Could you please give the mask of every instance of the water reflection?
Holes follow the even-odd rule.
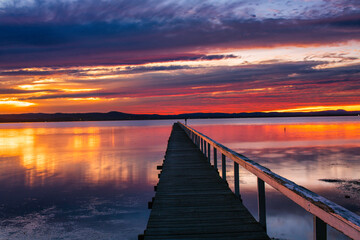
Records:
[[[0,239],[137,239],[137,235],[144,230],[148,217],[147,202],[154,196],[153,187],[158,181],[156,167],[164,156],[173,121],[124,121],[118,122],[29,123],[0,124]],[[360,179],[360,124],[355,118],[278,118],[276,119],[240,119],[194,120],[188,121],[191,126],[229,147],[268,167],[275,172],[359,214],[360,190],[356,192],[345,184]],[[312,239],[312,216],[272,188],[267,187],[267,199],[268,227],[270,236],[282,239]],[[245,204],[253,215],[257,216],[256,195],[256,178],[248,172],[240,168],[241,193]],[[227,160],[227,179],[233,188],[233,163]],[[345,239],[342,235],[330,230],[328,239]],[[336,179],[345,181],[319,181],[319,179]]]
[[[2,149],[1,159],[12,158],[6,166],[6,170],[2,164],[2,171],[18,171],[23,170],[26,172],[25,185],[32,187],[44,184],[44,180],[54,175],[59,181],[71,178],[76,178],[82,182],[96,184],[103,182],[112,182],[117,183],[134,182],[139,179],[143,180],[148,184],[156,182],[156,174],[150,174],[153,172],[147,160],[148,154],[155,151],[164,151],[164,145],[169,134],[170,126],[149,128],[145,127],[91,127],[81,128],[77,127],[73,128],[26,129],[16,129],[2,130],[0,137],[0,146]]]
[[[147,202],[153,195],[153,187],[157,182],[157,173],[156,166],[162,160],[171,128],[171,122],[166,122],[161,125],[156,123],[152,126],[147,122],[141,126],[133,126],[124,122],[102,122],[98,123],[85,123],[85,127],[78,123],[65,123],[20,124],[1,126],[0,133],[0,239],[132,239],[136,239],[137,235],[144,230],[149,212],[146,208]]]
[[[191,122],[194,128],[255,161],[260,163],[275,172],[335,202],[360,215],[360,160],[360,122],[353,118],[350,122],[348,117],[344,120],[339,117],[335,123],[333,117],[328,123],[325,117],[324,121],[310,122],[301,122],[294,124],[282,119],[269,119],[268,125],[243,123],[235,123],[220,125],[211,125],[209,120],[205,125],[195,120]],[[270,236],[288,239],[312,239],[312,216],[282,195],[268,185],[267,190],[268,220]],[[240,169],[241,190],[245,204],[253,214],[257,216],[256,195],[256,178],[244,169]],[[230,187],[233,188],[233,162],[227,159],[227,177],[230,183]],[[329,230],[329,239],[348,239],[334,230]],[[287,223],[279,228],[279,223]],[[321,179],[327,179],[332,181],[321,181]]]

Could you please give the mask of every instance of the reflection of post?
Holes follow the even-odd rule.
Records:
[[[185,125],[187,125],[187,118],[185,118]]]

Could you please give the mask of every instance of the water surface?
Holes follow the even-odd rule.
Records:
[[[171,128],[172,121],[139,121],[127,122],[89,122],[0,124],[0,239],[137,239],[138,234],[142,233],[145,228],[148,216],[147,203],[153,196],[153,186],[158,182],[156,166],[163,158]]]
[[[172,124],[175,120],[154,121],[73,122],[63,123],[24,123],[0,124],[0,239],[137,239],[137,235],[145,229],[149,213],[147,202],[154,196],[153,187],[158,182],[156,166],[160,164],[164,155]],[[314,118],[280,118],[188,120],[189,125],[231,148],[262,164],[277,173],[341,205],[350,210],[360,214],[360,192],[358,183],[360,178],[360,120],[356,117],[316,117]],[[268,229],[270,236],[282,239],[312,239],[312,216],[267,185],[267,207]],[[256,203],[256,178],[244,170],[240,168],[241,192],[245,204],[256,217]],[[232,188],[232,161],[227,161],[228,180]],[[329,239],[347,239],[335,231],[329,230]]]
[[[210,120],[206,122],[195,120],[190,121],[190,125],[217,141],[230,148],[269,168],[274,172],[325,197],[334,202],[360,215],[360,119],[356,117],[305,117],[303,118],[276,118],[238,119]],[[267,206],[268,232],[270,236],[285,239],[312,239],[312,216],[272,188],[267,185]],[[242,195],[245,204],[255,216],[257,216],[256,179],[252,174],[240,168],[240,178]],[[233,186],[233,162],[227,160],[227,177],[232,188]],[[348,239],[331,228],[328,234],[329,239]]]

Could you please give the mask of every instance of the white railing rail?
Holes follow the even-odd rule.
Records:
[[[313,214],[314,218],[314,239],[326,239],[326,223],[348,236],[354,239],[360,239],[360,216],[321,196],[273,172],[269,169],[228,148],[205,135],[188,126],[178,122],[182,129],[186,132],[189,137],[201,150],[210,162],[211,150],[211,145],[213,148],[213,158],[214,166],[217,170],[217,152],[219,151],[222,155],[222,177],[226,182],[226,165],[225,161],[227,157],[234,161],[234,180],[235,194],[240,197],[239,184],[239,165],[255,175],[258,179],[258,203],[259,223],[266,229],[265,187],[264,182],[276,189],[307,211]]]

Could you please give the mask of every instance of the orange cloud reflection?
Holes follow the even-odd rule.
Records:
[[[76,181],[94,185],[111,183],[122,188],[128,184],[143,181],[152,185],[157,182],[156,165],[166,148],[166,142],[170,128],[123,127],[78,126],[74,127],[56,127],[56,124],[49,124],[50,127],[37,128],[38,124],[20,124],[20,128],[0,129],[0,147],[1,157],[14,159],[6,169],[0,168],[0,176],[2,171],[23,172],[26,186],[32,187],[41,185],[56,178],[59,182]],[[158,135],[154,138],[155,130]],[[147,138],[144,136],[153,136]]]

